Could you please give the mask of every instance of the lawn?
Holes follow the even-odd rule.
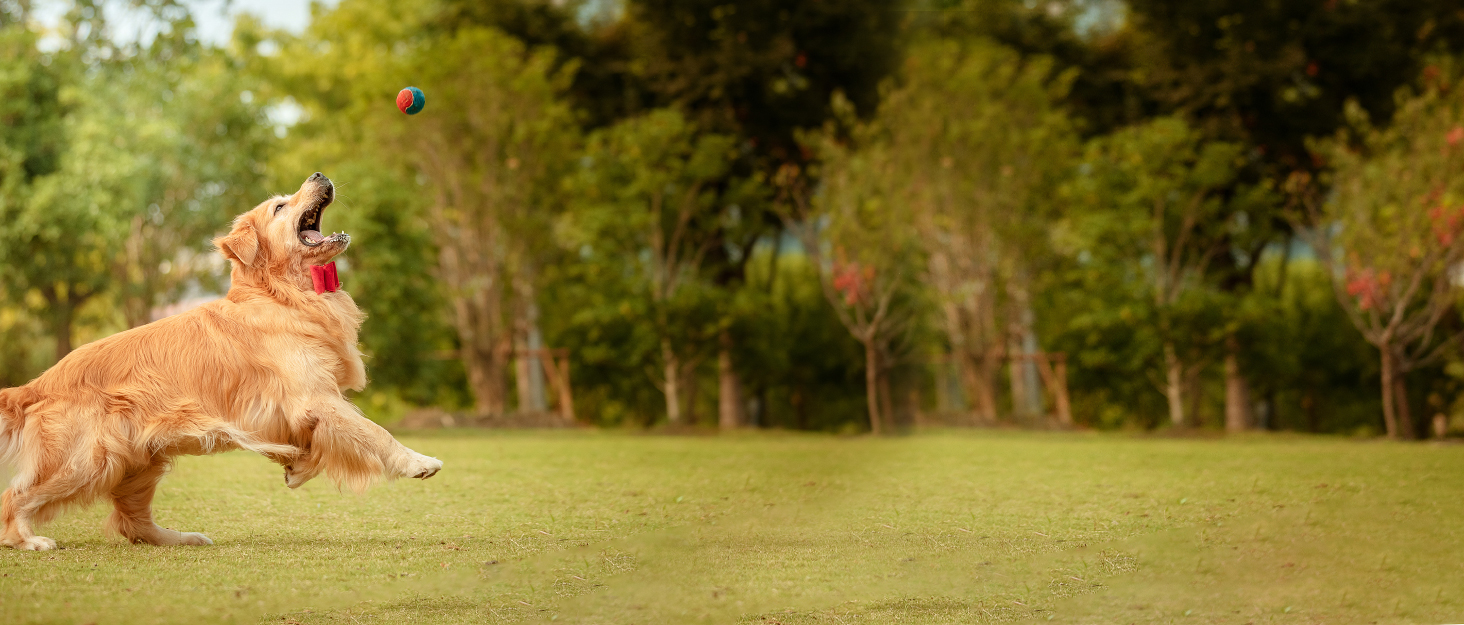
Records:
[[[106,508],[79,509],[42,529],[66,549],[35,554],[0,549],[0,623],[496,623],[780,623],[784,624],[1048,622],[1099,623],[1431,623],[1464,621],[1464,447],[1283,436],[1220,440],[1146,438],[1120,435],[959,432],[888,438],[769,435],[679,437],[597,432],[444,431],[401,436],[409,446],[445,460],[445,469],[432,480],[390,482],[359,496],[339,493],[324,480],[287,491],[277,467],[246,452],[182,460],[164,484],[156,506],[161,525],[209,534],[214,547],[168,548],[129,545],[99,531]]]

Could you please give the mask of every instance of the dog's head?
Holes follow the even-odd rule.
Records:
[[[271,198],[236,218],[228,235],[215,239],[214,243],[223,255],[233,261],[235,276],[265,279],[272,277],[282,278],[308,289],[311,283],[309,266],[323,264],[347,249],[351,237],[343,232],[327,236],[322,235],[323,212],[334,200],[334,186],[328,178],[318,172],[308,178],[295,194]]]

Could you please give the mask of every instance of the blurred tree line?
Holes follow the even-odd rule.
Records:
[[[855,431],[925,424],[1043,426],[1062,416],[1084,427],[1279,429],[1417,437],[1463,427],[1460,286],[1464,281],[1464,104],[1460,92],[1464,13],[1450,0],[1281,1],[1023,0],[445,0],[317,6],[304,33],[271,30],[245,16],[224,47],[200,43],[186,2],[134,0],[151,33],[122,44],[96,2],[76,1],[55,29],[37,25],[26,2],[0,3],[0,385],[23,383],[78,343],[149,320],[164,304],[221,290],[224,272],[206,242],[234,214],[319,169],[340,185],[330,227],[354,234],[345,283],[371,316],[361,333],[374,383],[362,403],[383,419],[420,405],[468,412],[488,420],[549,408],[537,349],[568,348],[579,420],[598,425],[761,427]],[[425,90],[427,110],[408,118],[392,108],[394,93],[410,84]]]

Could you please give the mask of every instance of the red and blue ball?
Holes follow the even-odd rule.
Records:
[[[425,105],[425,96],[419,88],[413,87],[408,87],[401,90],[398,94],[396,100],[397,107],[404,113],[411,115],[416,114],[422,110]]]

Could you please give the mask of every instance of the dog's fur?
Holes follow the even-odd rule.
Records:
[[[272,198],[236,219],[229,234],[214,241],[222,254],[232,261],[231,286],[225,299],[82,346],[28,385],[0,390],[0,459],[18,470],[0,505],[0,544],[31,551],[55,548],[54,540],[33,534],[33,527],[54,517],[63,507],[109,497],[115,507],[107,525],[132,542],[159,545],[211,545],[206,536],[158,527],[152,519],[151,499],[173,456],[208,454],[241,448],[257,452],[284,466],[286,484],[294,489],[324,471],[340,485],[359,491],[378,478],[431,477],[442,463],[406,448],[365,417],[341,394],[344,389],[360,390],[367,382],[356,335],[364,317],[345,290],[315,294],[308,267],[329,261],[349,246],[349,235],[304,238],[305,223],[319,230],[319,214],[334,198],[333,184],[317,172],[292,196]]]

